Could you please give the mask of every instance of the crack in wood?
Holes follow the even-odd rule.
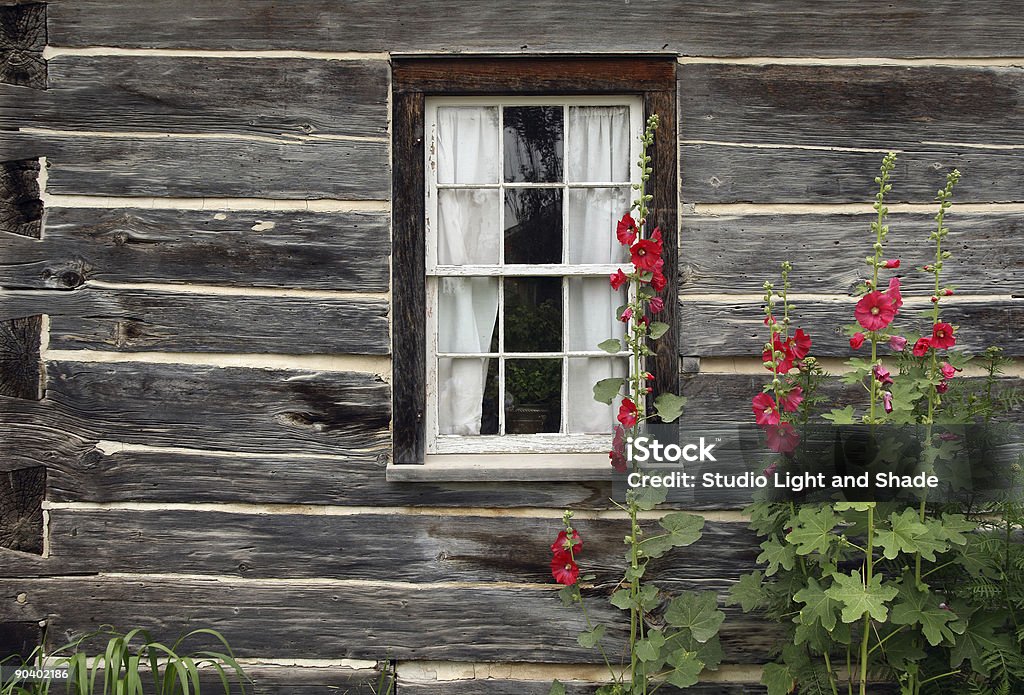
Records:
[[[47,41],[46,28],[46,5],[41,3],[0,7],[0,83],[22,86],[45,91],[47,85],[47,67],[43,52]]]

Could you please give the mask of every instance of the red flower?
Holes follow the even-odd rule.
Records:
[[[949,379],[955,376],[957,369],[947,362],[945,362],[940,365],[940,370],[942,374],[944,379]]]
[[[567,533],[563,530],[558,535],[556,539],[551,545],[551,549],[554,554],[569,554],[570,550],[574,556],[582,551],[583,543],[579,535],[578,531],[574,530],[571,541],[570,540]]]
[[[880,365],[875,365],[873,368],[874,377],[883,385],[889,385],[893,383],[893,380],[889,371],[884,367]]]
[[[926,355],[928,350],[932,347],[929,338],[923,337],[917,340],[912,350],[913,355],[917,357],[922,357]]]
[[[898,269],[900,266],[900,259],[889,259],[884,262],[884,267],[888,269]]]
[[[611,287],[615,290],[619,290],[622,285],[628,282],[628,277],[621,269],[617,269],[617,271],[610,276],[610,281]]]
[[[551,562],[552,575],[557,583],[569,586],[575,584],[579,576],[579,567],[566,552],[561,554],[555,554]]]
[[[638,409],[635,403],[630,398],[623,398],[621,402],[617,419],[624,427],[631,428],[636,425]]]
[[[794,334],[792,352],[794,357],[799,360],[807,356],[810,350],[812,343],[811,338],[803,330],[798,328]]]
[[[937,349],[945,349],[953,347],[956,341],[952,324],[941,322],[933,325],[933,333],[930,341],[932,346]]]
[[[947,392],[949,387],[948,381],[943,380],[936,386],[936,390],[938,394],[943,394]]]
[[[632,308],[626,307],[621,314],[619,320],[624,323],[629,321],[633,314]]]
[[[856,332],[849,340],[850,345],[854,350],[858,349],[862,346],[865,341],[865,335],[860,332]]]
[[[650,282],[653,289],[657,292],[661,292],[667,285],[667,279],[663,273],[656,270],[654,272]]]
[[[612,467],[618,472],[625,473],[627,469],[627,460],[625,454],[625,430],[620,426],[616,426],[613,431],[612,449],[609,453]]]
[[[777,405],[771,395],[765,393],[761,393],[753,398],[752,407],[758,425],[765,426],[776,425],[780,423],[780,418]]]
[[[637,233],[637,227],[636,220],[627,212],[617,224],[616,231],[617,238],[622,245],[630,245],[635,241]]]
[[[764,350],[762,356],[764,362],[772,364],[765,366],[770,371],[776,371],[780,374],[786,374],[791,370],[794,357],[792,349],[792,339],[783,342],[780,334],[773,335],[773,349],[769,350]],[[784,354],[776,363],[774,352],[780,352]]]
[[[795,412],[803,399],[801,386],[797,386],[780,397],[780,406],[787,412]]]
[[[889,345],[891,349],[898,352],[902,352],[905,348],[907,343],[907,339],[903,337],[896,335],[892,335],[889,340]]]
[[[893,409],[893,398],[891,392],[885,391],[883,394],[883,406],[886,413],[891,413]]]
[[[637,269],[652,272],[658,270],[657,263],[660,259],[662,251],[662,245],[659,232],[657,238],[645,239],[638,241],[630,247],[631,257],[631,261]]]
[[[878,291],[871,291],[858,301],[855,310],[855,315],[859,324],[867,330],[874,331],[884,329],[895,317],[896,310],[891,297]]]
[[[660,297],[655,296],[650,299],[649,304],[650,309],[652,313],[660,313],[664,308],[664,300]]]
[[[800,438],[798,434],[790,423],[783,422],[777,425],[766,427],[766,443],[769,448],[776,452],[784,454],[792,453],[796,449],[800,442]]]
[[[895,310],[899,310],[903,304],[901,292],[901,284],[899,278],[893,276],[890,280],[886,294],[892,301]]]

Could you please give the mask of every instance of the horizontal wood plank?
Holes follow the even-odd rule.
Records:
[[[238,134],[299,137],[313,135],[384,137],[387,133],[388,62],[381,60],[315,61],[291,58],[254,59],[147,56],[57,56],[48,60],[49,82],[47,91],[29,92],[19,87],[0,87],[0,127],[12,128],[29,126],[74,131]]]
[[[737,298],[734,302],[723,299],[683,301],[680,308],[681,324],[686,329],[681,332],[681,354],[706,357],[716,356],[749,357],[759,363],[762,347],[767,340],[760,300]],[[1007,355],[1017,356],[1024,355],[1024,300],[991,300],[974,299],[945,303],[942,308],[942,319],[962,327],[958,330],[957,348],[977,354],[993,344],[1002,347]],[[804,328],[813,338],[812,354],[818,357],[855,355],[842,328],[856,322],[854,315],[855,297],[833,301],[794,301],[793,326]],[[904,305],[893,326],[900,330],[918,334],[931,333],[930,307]],[[765,279],[775,280],[774,273]]]
[[[106,440],[163,447],[207,448],[225,451],[333,454],[342,457],[365,451],[384,452],[389,445],[390,389],[378,376],[357,373],[292,371],[143,363],[85,363],[48,361],[46,398],[41,404],[0,399],[0,423],[16,414],[21,421],[93,441]]]
[[[322,0],[297,0],[284,5],[267,0],[231,0],[218,3],[216,11],[190,0],[151,4],[125,12],[122,5],[101,0],[55,0],[48,5],[50,43],[56,46],[115,46],[224,49],[290,49],[360,51],[520,52],[525,51],[607,52],[666,51],[688,55],[737,56],[1017,56],[1024,22],[1012,0],[993,0],[980,12],[966,12],[956,0],[908,0],[893,10],[833,2],[797,6],[782,0],[751,4],[742,0],[725,0],[712,6],[687,0],[649,5],[598,0],[525,0],[512,6],[454,0],[396,5],[378,0],[340,5]]]
[[[399,672],[398,689],[404,695],[548,695],[551,685],[550,681],[526,680],[506,678],[469,679],[461,680],[428,681],[403,678]],[[734,683],[717,681],[696,684],[685,689],[678,689],[669,685],[658,686],[657,691],[665,695],[763,695],[768,692],[762,685],[750,683]],[[567,695],[593,695],[601,684],[574,680],[562,680]]]
[[[30,313],[44,313],[50,316],[50,349],[91,349],[95,350],[304,354],[387,354],[390,350],[386,300],[199,294],[127,289],[85,288],[68,292],[45,290],[8,291],[0,295],[0,320]]]
[[[184,511],[96,511],[53,509],[50,515],[51,554],[68,569],[126,573],[161,573],[172,567],[176,573],[244,576],[250,578],[305,578],[328,577],[371,580],[386,576],[391,580],[422,583],[450,581],[532,583],[550,583],[551,544],[560,528],[560,520],[501,516],[422,516],[358,514],[350,516],[264,515]],[[700,542],[653,561],[646,576],[666,588],[691,588],[701,580],[734,579],[754,569],[758,551],[754,534],[742,523],[707,522]],[[624,534],[628,532],[628,520],[574,520],[585,542],[580,564],[598,576],[594,583],[612,587],[621,577]],[[644,524],[646,533],[653,535],[658,527],[653,522]]]
[[[245,674],[251,681],[251,687],[247,684],[245,692],[255,695],[323,695],[331,693],[339,693],[343,695],[386,695],[389,676],[382,677],[380,669],[368,668],[350,668],[339,666],[298,666],[294,667],[246,664],[243,668]],[[216,692],[223,689],[218,678],[208,678],[201,682],[203,692]],[[382,684],[385,689],[379,689]]]
[[[801,204],[862,203],[868,213],[878,187],[873,183],[884,153],[786,147],[778,148],[757,148],[740,145],[683,143],[680,149],[681,203],[739,203],[743,202]],[[954,201],[961,203],[1024,202],[1024,170],[1018,166],[1020,155],[1017,150],[979,149],[958,146],[919,145],[900,153],[893,178],[893,188],[887,199],[891,202],[932,203],[937,190],[945,185],[946,173],[957,167],[964,175],[954,193]],[[685,95],[679,95],[685,109]]]
[[[864,262],[875,239],[869,228],[876,216],[867,204],[863,215],[840,214],[683,216],[680,255],[681,290],[683,294],[763,293],[763,281],[777,278],[782,261],[790,260],[794,267],[790,276],[795,293],[847,294],[863,280],[868,269]],[[951,231],[942,245],[955,255],[944,264],[943,279],[961,295],[989,294],[1024,295],[1024,218],[1015,214],[980,214],[958,213],[955,204],[944,223]],[[927,237],[934,225],[932,212],[889,215],[890,232],[886,248],[887,256],[901,260],[900,278],[906,295],[929,296],[933,290],[933,276],[914,269],[932,261],[935,253]]]
[[[218,139],[178,137],[145,138],[125,136],[95,137],[71,135],[33,135],[0,131],[0,160],[46,157],[48,166],[47,192],[51,194],[108,196],[239,197],[299,199],[383,200],[389,197],[390,176],[386,141],[332,140],[284,142],[226,136]]]
[[[600,663],[600,654],[577,645],[576,636],[585,626],[580,611],[562,607],[553,584],[551,590],[504,587],[349,585],[292,581],[248,582],[148,577],[141,580],[109,578],[0,579],[0,622],[48,619],[48,633],[54,636],[91,630],[102,624],[147,627],[156,635],[175,636],[199,624],[222,632],[237,655],[245,657],[310,658],[403,659],[556,663]],[[770,624],[729,607],[721,635],[728,663],[763,662],[779,635]],[[610,606],[606,595],[589,592],[588,608],[592,621],[608,625],[606,647],[615,654],[621,648],[626,630],[622,612]],[[15,601],[18,593],[26,593],[24,604]],[[725,584],[707,586],[724,590]]]
[[[47,210],[46,238],[43,243],[0,233],[0,287],[34,289],[73,289],[91,280],[113,283],[189,283],[214,285],[346,290],[373,292],[388,290],[388,216],[383,213],[320,213],[306,212],[61,208]]]
[[[929,142],[970,143],[989,145],[1015,145],[1024,141],[1024,115],[1018,105],[1024,93],[1024,68],[1014,67],[918,66],[742,65],[699,64],[683,66],[679,71],[679,89],[685,100],[679,130],[689,139],[728,142],[901,149]]]

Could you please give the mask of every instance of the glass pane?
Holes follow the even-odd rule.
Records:
[[[545,352],[562,351],[562,310],[561,277],[530,277],[525,278],[506,278],[504,282],[504,347],[506,352]]]
[[[563,164],[563,108],[559,106],[504,107],[504,173],[506,182],[557,182],[562,180]]]
[[[496,321],[498,305],[498,279],[491,277],[442,277],[437,279],[438,287],[438,350],[442,353],[474,353],[497,352],[497,340]]]
[[[509,264],[553,264],[562,262],[562,189],[527,188],[523,189],[506,189],[505,194],[505,215],[504,222],[505,252],[504,263]]]
[[[630,189],[626,187],[616,188],[572,189],[568,190],[568,208],[566,237],[567,263],[578,264],[583,263],[604,264],[629,262],[628,250],[616,238],[616,224],[630,209]]]
[[[612,289],[606,277],[592,278],[578,278],[567,278],[568,286],[568,305],[566,313],[566,333],[567,351],[596,351],[598,344],[610,338],[623,338],[625,325],[615,317],[617,307],[626,303],[626,290],[624,286],[617,291]]]
[[[594,357],[592,358],[572,358],[568,359],[567,432],[578,433],[610,433],[615,423],[615,419],[620,399],[616,398],[610,406],[593,400],[593,385],[603,379],[615,377],[626,377],[628,370],[626,359]]]
[[[507,360],[505,366],[506,394],[505,392],[506,434],[530,434],[544,432],[558,432],[560,428],[561,389],[562,385],[562,361],[557,359],[537,360]]]
[[[438,263],[444,265],[477,264],[495,264],[499,263],[500,193],[499,189],[446,189],[438,191],[438,246],[437,253]]]
[[[491,358],[439,358],[438,363],[438,422],[440,434],[463,435],[485,435],[498,433],[498,379],[497,372],[498,360]]]
[[[629,129],[629,108],[625,106],[575,106],[569,108],[569,123],[568,127],[569,145],[568,180],[575,182],[628,182],[630,169],[629,152],[631,140]]]
[[[497,107],[438,107],[437,112],[437,181],[442,184],[453,183],[497,183],[498,169],[498,120]]]

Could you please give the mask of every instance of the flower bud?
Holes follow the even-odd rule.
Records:
[[[932,303],[936,303],[940,300],[939,299],[937,296],[933,295],[934,296],[931,296],[930,300]]]
[[[955,293],[954,292],[951,288],[945,288],[943,291],[943,295],[946,296],[951,296]]]
[[[896,269],[900,267],[900,259],[889,259],[884,262],[884,267],[888,269]]]

